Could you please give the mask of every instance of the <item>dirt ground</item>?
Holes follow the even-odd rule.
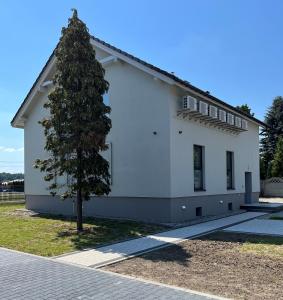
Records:
[[[277,238],[257,236],[244,234],[217,232],[195,240],[189,240],[177,245],[172,246],[115,264],[103,268],[107,270],[119,273],[151,280],[229,298],[238,299],[283,299],[283,238]],[[267,251],[261,252],[261,245],[264,247],[277,247],[277,252]]]

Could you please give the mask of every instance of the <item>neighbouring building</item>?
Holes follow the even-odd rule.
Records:
[[[106,70],[106,78],[111,85],[105,100],[111,107],[112,130],[108,136],[109,149],[105,155],[110,162],[112,179],[111,194],[106,197],[94,197],[89,201],[84,203],[84,214],[90,216],[121,218],[155,222],[180,222],[204,216],[224,214],[239,209],[241,204],[257,202],[260,190],[259,167],[259,126],[265,126],[260,120],[242,113],[230,105],[168,72],[164,71],[94,37],[91,41],[98,59]],[[12,121],[12,126],[24,129],[25,153],[25,182],[26,208],[41,212],[59,214],[73,214],[75,210],[72,200],[61,201],[58,197],[52,197],[47,189],[48,184],[43,179],[43,174],[33,167],[35,159],[48,156],[44,150],[45,139],[42,126],[37,123],[48,113],[43,107],[52,86],[52,77],[54,73],[56,59],[53,52]]]

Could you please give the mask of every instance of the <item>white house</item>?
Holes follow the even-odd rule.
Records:
[[[84,215],[120,218],[157,222],[180,222],[203,216],[222,214],[239,209],[241,204],[257,201],[260,189],[259,170],[259,126],[265,126],[260,120],[242,113],[233,107],[172,74],[160,69],[137,58],[94,37],[90,40],[96,51],[98,60],[103,64],[110,87],[107,97],[111,107],[112,128],[107,140],[111,146],[106,154],[111,164],[112,192],[108,197],[94,197],[89,201],[84,203]],[[51,81],[55,66],[55,56],[52,54],[12,121],[12,126],[24,129],[25,151],[25,180],[26,208],[42,212],[61,214],[73,214],[74,206],[71,200],[64,201],[50,195],[42,173],[33,168],[34,161],[47,155],[44,150],[45,139],[42,126],[37,123],[48,113],[43,107],[52,86]]]

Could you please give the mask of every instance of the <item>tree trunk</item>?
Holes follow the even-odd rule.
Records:
[[[77,232],[79,232],[83,231],[83,227],[82,212],[82,195],[80,187],[79,190],[77,192]]]
[[[79,164],[78,167],[78,174],[77,183],[78,187],[77,192],[77,232],[79,232],[83,231],[82,208],[82,197],[81,178],[82,174],[81,165],[81,156],[82,154],[80,149],[78,149],[77,152],[77,156]]]

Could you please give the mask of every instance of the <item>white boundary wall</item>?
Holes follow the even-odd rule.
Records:
[[[275,177],[273,178],[272,178],[262,181],[261,185],[263,194],[264,196],[275,197],[283,197],[283,178]]]

